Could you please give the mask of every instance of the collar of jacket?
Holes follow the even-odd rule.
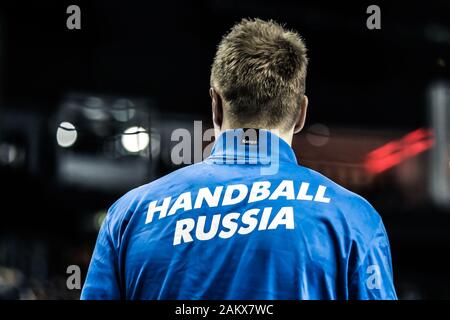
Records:
[[[294,152],[290,145],[277,135],[267,130],[262,129],[242,128],[237,129],[232,129],[223,131],[216,140],[213,147],[210,156],[206,159],[216,164],[270,164],[277,161],[280,163],[287,162],[297,164],[297,160]]]

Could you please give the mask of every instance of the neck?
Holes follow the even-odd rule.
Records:
[[[290,130],[287,132],[281,130],[277,128],[260,128],[258,129],[262,129],[270,131],[271,133],[276,135],[282,139],[289,145],[292,146],[293,132],[294,131]],[[231,130],[238,129],[240,128],[224,128],[226,127],[219,128],[215,127],[215,135],[216,139],[223,132],[227,130]]]

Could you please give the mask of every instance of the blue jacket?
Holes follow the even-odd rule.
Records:
[[[260,129],[252,136],[247,129],[226,130],[216,140],[210,156],[202,162],[181,169],[129,192],[111,206],[100,231],[82,292],[81,299],[396,299],[388,238],[380,216],[366,200],[338,185],[315,171],[298,165],[292,148],[275,134]]]

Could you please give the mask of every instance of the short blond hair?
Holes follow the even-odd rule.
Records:
[[[230,32],[223,37],[218,47],[212,66],[210,84],[220,92],[225,103],[224,110],[230,118],[231,124],[235,127],[279,128],[286,129],[292,127],[299,113],[301,101],[305,93],[305,83],[308,60],[306,54],[307,50],[303,40],[296,32],[287,29],[273,21],[264,21],[260,19],[245,19],[233,26]]]

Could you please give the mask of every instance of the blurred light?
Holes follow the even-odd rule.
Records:
[[[150,140],[149,135],[144,128],[140,127],[131,127],[123,132],[121,141],[124,148],[129,152],[135,153],[144,150],[148,145]]]
[[[424,29],[425,37],[429,40],[436,43],[443,44],[449,44],[450,42],[450,31],[446,26],[434,24],[430,24],[432,25],[426,25]]]
[[[161,148],[161,138],[160,134],[153,130],[152,129],[151,136],[151,156],[155,158],[156,157],[160,154]]]
[[[135,116],[136,112],[134,104],[131,100],[127,99],[118,99],[112,106],[111,114],[116,120],[121,122],[125,122],[130,120]]]
[[[437,64],[438,66],[443,68],[446,67],[446,61],[442,58],[438,58],[437,60]]]
[[[93,220],[94,228],[99,231],[102,225],[104,220],[105,220],[107,213],[107,211],[105,210],[101,210],[94,215]]]
[[[318,147],[323,146],[328,143],[330,136],[330,131],[328,127],[322,124],[317,123],[310,126],[307,131],[306,138],[311,145]]]
[[[434,203],[440,206],[450,208],[450,171],[448,165],[450,158],[449,148],[450,144],[450,82],[440,80],[436,80],[428,87],[427,102],[428,106],[430,123],[434,133],[436,142],[435,146],[432,150],[427,172],[429,177],[428,182],[428,189]]]
[[[12,164],[16,160],[18,155],[18,151],[16,147],[14,145],[6,143],[4,143],[0,145],[0,162],[3,164]]]
[[[402,138],[400,140],[392,141],[370,152],[366,157],[365,166],[367,171],[373,174],[378,174],[401,163],[406,160],[431,148],[434,144],[434,137],[433,132],[429,129],[418,129],[406,135]]]
[[[69,122],[62,122],[59,126],[57,130],[56,137],[58,145],[62,147],[69,147],[73,145],[76,141],[77,137],[77,132],[75,126]]]
[[[108,119],[108,116],[104,109],[104,103],[102,99],[97,97],[90,97],[86,99],[84,109],[83,107],[82,111],[85,117],[91,120],[103,121]]]

